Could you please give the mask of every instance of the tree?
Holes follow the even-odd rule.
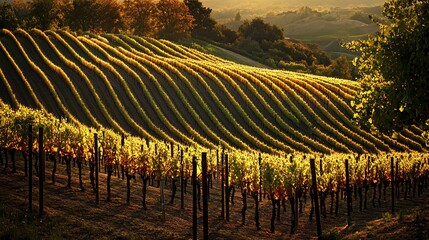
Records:
[[[124,18],[125,18],[129,28],[133,34],[145,36],[153,36],[156,31],[156,14],[157,10],[156,5],[152,0],[126,0],[123,2],[124,14]]]
[[[34,0],[29,2],[31,11],[30,13],[33,18],[32,21],[35,27],[40,29],[45,30],[58,27],[63,25],[63,20],[62,16],[63,8],[68,3],[65,1],[63,2],[59,0]]]
[[[352,69],[347,59],[344,55],[341,55],[337,58],[339,59],[334,60],[330,66],[329,64],[328,71],[328,75],[332,77],[334,77],[346,79],[352,79]]]
[[[73,0],[71,9],[66,13],[67,17],[67,21],[71,29],[75,31],[109,32],[118,32],[122,28],[121,11],[121,5],[115,0]]]
[[[96,10],[97,12],[95,1],[91,0],[73,0],[71,10],[66,13],[66,17],[69,27],[74,31],[93,31],[96,27]]]
[[[242,18],[240,12],[237,12],[236,17],[235,15],[234,21],[239,22],[240,22]]]
[[[97,19],[96,17],[97,23],[98,31],[103,32],[110,32],[108,33],[118,32],[122,29],[123,25],[121,14],[121,6],[117,0],[96,0],[96,7]]]
[[[389,133],[400,130],[404,127],[414,124],[422,126],[429,117],[429,23],[429,2],[420,0],[389,0],[384,6],[383,14],[387,23],[378,23],[379,29],[375,34],[367,39],[350,43],[348,47],[353,50],[360,51],[361,55],[355,62],[361,76],[360,81],[362,87],[352,103],[356,111],[355,118],[360,124],[371,127],[372,131]]]
[[[0,29],[6,28],[9,29],[13,29],[18,27],[19,23],[18,18],[15,12],[13,7],[10,3],[4,2],[0,4]]]
[[[190,35],[194,18],[190,15],[188,7],[182,2],[178,0],[165,0],[159,1],[156,5],[158,10],[156,15],[157,19],[158,37],[173,40],[190,37]]]
[[[193,36],[204,36],[209,33],[215,28],[216,22],[214,19],[212,19],[210,15],[212,11],[212,9],[203,6],[201,2],[198,0],[185,0],[184,2],[188,8],[189,10],[190,15],[192,15],[194,19],[192,33]]]
[[[256,41],[260,43],[264,40],[269,42],[273,42],[277,40],[280,40],[284,38],[282,30],[280,29],[275,25],[271,25],[267,23],[265,23],[262,19],[258,18],[256,18],[251,21],[252,22],[246,21],[239,27],[239,32],[244,38],[248,38],[252,40]]]

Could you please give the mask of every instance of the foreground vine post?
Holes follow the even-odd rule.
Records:
[[[96,204],[99,205],[99,180],[98,161],[99,157],[98,159],[98,137],[97,133],[94,133],[94,147],[95,153],[94,157],[95,163],[94,162],[95,168],[95,175],[96,185],[95,189],[96,195]]]
[[[318,196],[318,192],[316,176],[315,165],[315,160],[314,158],[310,158],[310,163],[312,179],[312,184],[314,197],[315,211],[317,226],[317,233],[319,238],[321,237],[322,233],[320,218],[319,205]],[[298,203],[299,202],[295,203],[298,204]]]
[[[126,179],[125,178],[125,170],[123,164],[121,164],[120,169],[122,176],[122,180]],[[125,136],[123,132],[121,135],[121,149],[125,148],[124,147],[125,141]],[[118,166],[118,170],[119,172],[119,168]]]
[[[224,173],[224,152],[222,149],[221,160],[221,215],[222,219],[225,219],[225,201],[224,196],[225,198],[225,194]]]
[[[258,161],[259,167],[259,201],[262,202],[262,170],[261,166],[262,160],[261,153],[259,153],[259,157]]]
[[[350,187],[349,170],[349,166],[348,159],[345,160],[346,183],[346,187],[347,205],[347,225],[350,226],[351,224],[350,217],[351,219],[351,191]]]
[[[192,177],[193,195],[193,219],[193,239],[196,240],[197,238],[197,183],[196,185],[197,177],[197,160],[195,156],[194,156],[192,160]]]
[[[202,188],[203,194],[203,239],[208,239],[208,190],[207,171],[207,153],[203,151],[202,156],[202,178],[203,190]]]
[[[28,209],[31,214],[32,210],[32,202],[33,196],[32,192],[33,182],[33,171],[32,167],[33,149],[33,128],[31,124],[29,124],[29,133],[28,137],[29,143],[28,145],[29,149],[28,148],[29,154],[29,165],[30,167],[28,168],[29,180],[29,204]]]
[[[394,158],[392,155],[391,160],[391,182],[392,198],[392,206],[391,210],[393,215],[394,211],[395,195],[395,189],[394,191],[395,185],[395,177],[394,173],[395,175],[394,162]]]
[[[229,185],[229,169],[228,158],[228,154],[226,154],[225,157],[225,178],[226,176],[225,183],[226,201],[226,221],[229,222],[229,200],[230,196]]]
[[[183,149],[181,149],[180,154],[180,158],[181,170],[180,174],[181,184],[181,209],[184,209],[184,173],[183,156]]]
[[[39,140],[38,138],[39,144],[39,170],[39,216],[40,218],[43,216],[44,212],[44,197],[43,193],[44,183],[45,173],[44,166],[45,162],[43,156],[43,129],[41,126],[39,129]]]
[[[214,179],[219,180],[219,149],[216,149],[216,169]]]

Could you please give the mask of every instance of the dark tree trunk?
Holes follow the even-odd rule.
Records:
[[[291,196],[289,199],[291,207],[291,214],[292,212],[291,219],[291,228],[290,233],[293,234],[296,232],[297,228],[296,224],[297,222],[297,218],[295,208],[295,197]]]
[[[56,156],[54,155],[49,155],[49,157],[53,162],[53,166],[51,180],[52,178],[52,184],[55,184],[55,177],[57,165]]]
[[[286,213],[287,211],[286,203],[286,199],[284,198],[283,197],[282,202],[283,212]]]
[[[173,178],[172,181],[172,190],[171,199],[169,203],[167,204],[172,205],[174,204],[174,201],[177,189],[177,185],[176,184],[178,180],[176,179],[178,178]]]
[[[35,153],[37,154],[33,154],[34,161],[34,165],[36,176],[39,176],[39,158],[37,157],[39,154],[39,152]]]
[[[24,161],[24,172],[26,178],[28,175],[28,157],[27,152],[26,154],[23,150],[22,154]],[[0,153],[0,157],[1,159],[1,155]]]
[[[199,181],[196,181],[197,188],[198,202],[198,210],[202,211],[200,210],[202,210],[201,207],[201,185]]]
[[[365,188],[364,194],[365,198],[364,196],[364,209],[367,209],[367,197],[369,189],[369,185],[368,184],[364,184],[364,190]]]
[[[12,169],[11,173],[16,173],[16,166],[15,157],[16,151],[17,150],[13,149],[11,150],[10,151],[11,158],[12,164]]]
[[[253,191],[252,196],[255,202],[255,222],[257,230],[260,230],[261,229],[260,225],[259,216],[259,199],[258,192],[254,192]]]
[[[309,221],[312,221],[313,219],[314,209],[315,211],[314,207],[314,203],[313,198],[314,200],[313,188],[311,188],[310,191],[311,207],[309,217]],[[291,210],[293,211],[293,209]],[[293,214],[295,213],[291,213]]]
[[[8,150],[6,149],[4,149],[5,159],[5,164],[4,171],[7,175],[8,173]],[[37,176],[37,172],[38,170],[36,170],[36,174]],[[37,167],[35,168],[37,169]]]
[[[66,165],[66,171],[68,179],[67,182],[67,187],[70,188],[71,188],[71,158],[69,157],[65,157]]]
[[[372,202],[372,206],[375,207],[375,201],[377,189],[376,191],[377,188],[377,185],[375,184],[373,184],[373,195]]]
[[[327,191],[322,191],[321,194],[321,212],[324,218],[326,218],[327,213],[326,208],[326,198],[328,195]]]
[[[184,182],[184,193],[187,194],[187,186],[188,178],[185,178],[183,182]]]
[[[242,214],[242,225],[245,225],[245,221],[247,206],[247,190],[245,189],[243,190],[242,191],[243,207],[241,212]]]
[[[107,165],[107,202],[111,202],[111,178],[114,171],[114,166],[112,164],[108,164],[110,165]]]
[[[142,191],[142,206],[144,210],[147,210],[146,203],[146,199],[147,185],[149,178],[149,176],[142,174],[140,174],[141,178],[143,182]]]
[[[129,174],[128,170],[126,173],[127,192],[127,195],[126,202],[128,206],[130,203],[130,195],[131,189],[130,182],[132,178],[136,178],[133,175]]]
[[[359,186],[358,188],[359,204],[359,211],[362,212],[363,206],[363,200],[362,187]]]
[[[338,188],[337,191],[335,193],[335,216],[338,216],[339,208],[339,195],[340,193]]]
[[[389,185],[389,181],[385,181],[384,183],[383,196],[384,200],[386,200],[386,190]]]
[[[4,161],[3,163],[3,156],[1,152],[1,151],[5,151],[4,147],[3,149],[2,147],[0,150],[0,165],[3,165]]]
[[[230,185],[229,188],[229,195],[231,199],[231,204],[234,204],[235,187],[234,185]]]
[[[91,160],[89,164],[90,168],[90,179],[91,185],[93,189],[94,193],[96,193],[95,179],[94,172],[95,168],[94,161],[93,159],[92,162]]]
[[[119,164],[115,164],[116,167],[116,171],[118,179],[122,178],[121,177],[121,173],[120,169]]]
[[[275,225],[276,209],[276,201],[274,197],[275,196],[271,196],[272,205],[272,209],[271,224],[270,230],[273,234],[275,230]]]
[[[84,188],[82,178],[82,160],[83,159],[79,158],[78,157],[77,162],[79,174],[79,186],[82,192],[83,190],[84,192]]]
[[[382,188],[384,184],[380,182],[379,184],[378,191],[378,205],[380,208],[381,203],[382,189]]]

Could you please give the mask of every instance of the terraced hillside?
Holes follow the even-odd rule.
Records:
[[[86,35],[78,36],[73,33],[62,31],[16,31],[2,30],[0,36],[0,100],[15,106],[21,104],[31,107],[45,110],[59,116],[94,127],[102,125],[120,132],[126,132],[149,139],[160,139],[187,144],[200,144],[210,148],[219,145],[249,150],[256,149],[266,152],[342,152],[415,151],[426,151],[420,128],[414,127],[404,130],[395,140],[385,135],[376,136],[357,126],[351,121],[353,114],[350,102],[359,86],[356,82],[296,73],[243,66],[163,40],[122,35]]]

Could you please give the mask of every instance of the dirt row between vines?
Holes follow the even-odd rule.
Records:
[[[77,167],[72,169],[72,189],[67,188],[65,164],[57,165],[56,183],[52,185],[51,176],[52,162],[46,162],[45,202],[45,216],[42,220],[38,219],[38,178],[34,176],[33,199],[33,214],[28,213],[28,178],[24,177],[23,161],[18,154],[17,165],[17,173],[4,174],[4,165],[1,166],[0,181],[0,205],[13,213],[10,222],[20,228],[31,223],[35,226],[37,234],[44,240],[56,235],[56,239],[192,239],[192,186],[188,183],[188,192],[185,196],[184,209],[180,210],[180,185],[173,205],[165,205],[166,220],[162,221],[160,198],[160,189],[152,186],[148,186],[147,201],[147,210],[142,210],[141,197],[142,184],[138,176],[136,182],[132,181],[131,198],[130,204],[126,205],[126,181],[116,177],[112,177],[112,202],[106,202],[106,174],[100,173],[100,205],[95,205],[95,195],[92,190],[89,178],[89,166],[83,166],[83,179],[85,191],[79,190]],[[400,199],[395,204],[398,214],[390,215],[390,188],[384,202],[383,198],[380,207],[373,207],[369,198],[367,209],[359,213],[358,201],[354,201],[354,211],[352,215],[352,226],[346,228],[346,216],[345,201],[340,201],[340,212],[338,217],[328,214],[326,218],[322,218],[322,229],[325,237],[357,239],[427,239],[429,216],[429,195],[427,189],[422,197],[409,200]],[[241,224],[242,197],[238,188],[230,212],[231,219],[229,223],[219,217],[221,212],[219,182],[215,181],[210,191],[209,210],[209,239],[307,239],[316,238],[316,220],[309,221],[310,204],[309,197],[303,213],[299,217],[298,232],[290,236],[290,205],[284,213],[282,208],[280,221],[276,221],[275,232],[270,233],[271,201],[264,199],[260,205],[260,217],[262,229],[257,232],[254,220],[254,203],[251,197],[247,198],[248,206],[246,224]],[[199,239],[202,239],[202,210],[198,212],[199,227]],[[165,187],[166,203],[170,200],[171,184]],[[8,225],[1,225],[0,235],[5,232]],[[329,212],[329,200],[327,207]]]

